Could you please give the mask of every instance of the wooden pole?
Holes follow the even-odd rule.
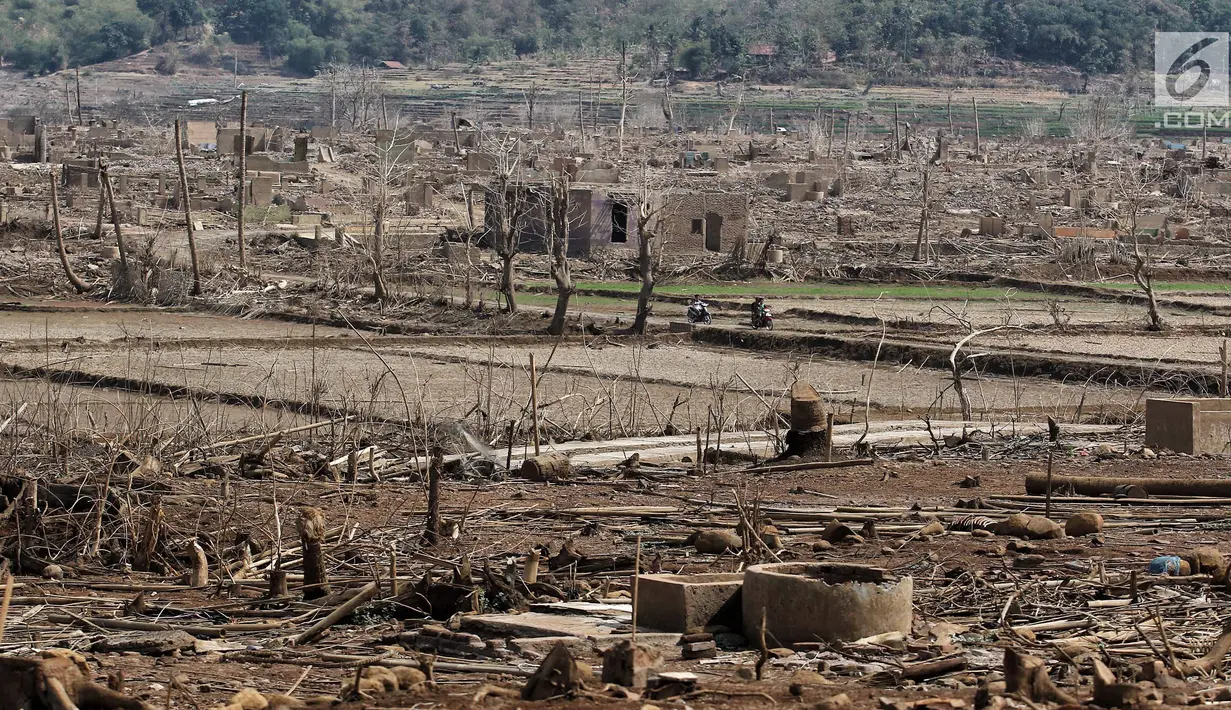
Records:
[[[94,238],[100,242],[102,238],[103,224],[104,220],[106,203],[106,193],[100,179],[99,192],[99,200],[96,218],[95,234]]]
[[[90,289],[73,270],[73,266],[70,265],[68,252],[64,251],[64,231],[60,230],[60,200],[55,191],[55,173],[53,169],[52,174],[52,227],[55,231],[55,248],[60,254],[60,266],[64,266],[64,273],[78,293],[84,293]],[[1226,380],[1226,359],[1225,356],[1222,360],[1222,379]]]
[[[833,438],[834,414],[830,412],[826,414],[826,429],[825,462],[832,462],[833,458]]]
[[[694,464],[694,470],[699,473],[703,473],[703,452],[701,434],[701,429],[698,427],[696,431],[696,460]]]
[[[75,68],[76,80],[76,93],[77,115],[77,125],[83,125],[83,118],[81,94],[80,68]]]
[[[975,152],[977,156],[981,154],[981,137],[977,101],[976,99],[972,98],[972,103],[975,133]]]
[[[200,295],[201,288],[199,264],[196,246],[194,225],[192,220],[191,203],[183,153],[181,129],[181,120],[176,117],[174,126],[175,136],[175,145],[180,185],[180,198],[185,216],[190,259],[193,277],[192,295]]]
[[[246,121],[247,107],[247,91],[242,91],[241,96],[240,119],[240,149],[238,176],[237,214],[238,219],[237,234],[239,253],[239,266],[241,270],[246,269],[245,214],[244,215],[246,201],[247,135]]]
[[[894,140],[894,145],[892,154],[895,160],[900,158],[901,140],[899,117],[899,106],[895,101],[894,108],[894,128],[893,132]]]
[[[954,128],[952,108],[952,95],[947,96],[947,105],[948,123],[949,135],[954,136]]]
[[[1053,451],[1049,450],[1048,455],[1047,480],[1046,484],[1045,517],[1050,518],[1051,513],[1052,495],[1053,485],[1052,487],[1053,473]]]
[[[538,404],[536,364],[534,353],[530,353],[530,371],[531,399],[533,434],[534,451],[536,457],[540,455],[540,434]]]
[[[3,597],[0,601],[0,641],[3,641],[7,617],[10,606],[12,595],[14,580],[12,574],[5,574],[5,583]]]
[[[641,552],[641,537],[639,534],[636,541],[635,562],[634,576],[632,587],[631,643],[635,648],[636,642],[638,609],[639,605],[639,584]]]
[[[329,628],[352,613],[360,606],[377,596],[379,592],[379,587],[376,582],[370,582],[362,588],[352,597],[334,610],[326,617],[295,638],[295,645],[300,646],[308,644],[315,640]]]
[[[832,152],[836,122],[836,109],[830,111],[828,131],[827,134],[827,146],[826,158],[832,158]]]

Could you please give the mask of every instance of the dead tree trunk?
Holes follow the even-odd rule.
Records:
[[[303,555],[303,595],[305,600],[319,598],[329,593],[330,589],[327,577],[323,545],[326,534],[325,520],[322,511],[316,508],[308,508],[303,511],[298,523]]]
[[[175,138],[175,145],[180,186],[180,198],[185,217],[190,260],[193,277],[192,295],[200,295],[201,289],[199,264],[196,246],[194,226],[192,218],[191,203],[183,153],[180,118],[176,118],[174,126]]]
[[[122,237],[119,214],[115,203],[114,192],[110,179],[107,163],[100,163],[100,177],[107,199],[115,232],[122,267],[127,272],[129,265],[127,250]]]
[[[1133,275],[1136,283],[1145,293],[1147,298],[1147,313],[1149,321],[1149,330],[1159,331],[1164,328],[1164,322],[1159,311],[1155,293],[1152,282],[1152,277],[1147,258],[1142,254],[1139,245],[1135,244],[1134,258],[1135,262]]]
[[[515,313],[517,310],[515,295],[514,272],[514,266],[515,252],[510,249],[500,251],[500,256],[502,260],[501,282],[500,290],[506,301],[506,308],[508,313]]]
[[[424,542],[428,545],[438,544],[441,530],[440,505],[440,482],[443,471],[443,454],[439,451],[433,451],[429,462],[428,481],[428,494],[426,524],[424,534]]]
[[[50,177],[51,197],[53,220],[53,229],[55,234],[59,258],[68,279],[78,293],[84,293],[89,290],[88,286],[79,278],[70,265],[66,251],[60,221],[60,216],[57,191],[57,178],[53,170]]]
[[[929,193],[930,171],[925,168],[923,175],[923,186],[922,203],[920,220],[917,239],[913,256],[913,261],[919,261],[922,259],[924,243],[927,236],[927,231],[929,216],[928,204],[929,200]]]
[[[242,91],[241,95],[240,118],[240,141],[238,179],[237,210],[237,237],[239,253],[239,267],[241,271],[246,269],[245,213],[246,198],[247,136],[246,120],[247,108],[247,91]]]
[[[655,283],[653,268],[653,243],[655,236],[648,228],[648,224],[641,224],[639,228],[639,247],[638,264],[641,286],[638,296],[636,317],[631,328],[631,333],[640,335],[645,333],[648,319],[651,313],[651,300]]]
[[[551,273],[557,285],[557,300],[554,313],[547,332],[552,335],[561,335],[564,331],[569,301],[575,289],[572,279],[568,256],[569,238],[569,217],[570,203],[569,184],[566,176],[552,182],[552,192],[550,196],[550,220],[552,255]]]
[[[382,303],[389,298],[383,272],[384,223],[385,219],[385,203],[384,186],[382,185],[381,192],[376,203],[372,261],[373,265],[373,284],[375,298]]]

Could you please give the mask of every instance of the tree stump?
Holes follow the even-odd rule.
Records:
[[[785,435],[783,439],[786,449],[780,458],[787,458],[793,456],[805,457],[823,453],[826,445],[826,417],[823,400],[815,388],[806,383],[796,382],[791,389],[791,428]]]
[[[316,508],[308,508],[303,511],[298,525],[303,551],[303,595],[305,600],[320,598],[330,592],[327,576],[323,546],[326,530],[325,520],[322,511]]]

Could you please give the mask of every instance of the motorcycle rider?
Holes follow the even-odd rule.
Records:
[[[752,305],[752,311],[751,315],[753,327],[757,327],[763,318],[765,310],[764,298],[757,296]]]

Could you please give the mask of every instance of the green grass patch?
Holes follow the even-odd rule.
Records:
[[[747,298],[762,296],[769,298],[888,298],[911,299],[977,300],[989,301],[1009,298],[1019,300],[1048,300],[1056,296],[1001,287],[932,286],[913,284],[819,284],[797,283],[742,283],[738,284],[667,284],[657,286],[654,292],[679,296],[699,294],[704,298],[726,297]],[[627,292],[631,295],[639,290],[641,284],[633,282],[579,282],[578,288]]]
[[[1178,291],[1207,292],[1218,294],[1231,293],[1231,283],[1218,282],[1156,281],[1152,284],[1156,290],[1173,292]],[[1115,282],[1089,282],[1087,286],[1125,290],[1140,290],[1134,282],[1128,281],[1117,281]]]

